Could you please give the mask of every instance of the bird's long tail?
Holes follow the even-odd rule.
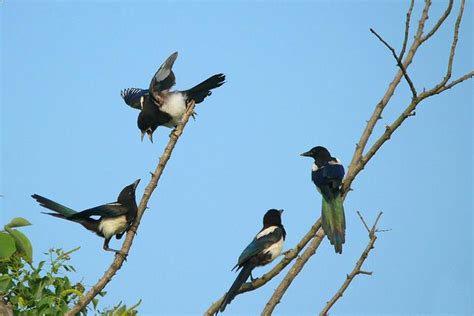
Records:
[[[55,213],[42,212],[45,214],[64,219],[79,223],[87,229],[96,232],[98,228],[99,221],[91,218],[70,218],[72,215],[77,213],[76,211],[63,205],[46,198],[36,194],[31,195],[41,206],[51,210],[55,212]]]
[[[255,267],[256,266],[255,264],[251,262],[247,262],[243,267],[242,269],[235,280],[230,288],[227,292],[220,306],[219,311],[222,312],[224,311],[227,305],[231,303],[231,302],[235,297],[238,291],[248,278]]]
[[[328,238],[333,246],[334,244],[335,252],[342,254],[342,246],[345,242],[345,227],[346,229],[345,217],[342,199],[338,191],[334,196],[330,197],[323,197],[322,202],[322,227]]]
[[[207,96],[211,95],[211,90],[219,87],[224,84],[225,78],[224,74],[220,73],[212,76],[200,83],[194,87],[188,90],[184,91],[186,93],[188,100],[193,99],[196,104],[201,103]]]

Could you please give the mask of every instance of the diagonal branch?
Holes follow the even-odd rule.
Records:
[[[362,254],[358,260],[354,268],[351,273],[347,275],[346,279],[340,288],[322,310],[319,315],[323,316],[327,315],[329,311],[339,298],[340,299],[355,277],[360,274],[370,275],[373,273],[361,270],[362,266],[367,258],[370,252],[374,247],[375,242],[377,238],[375,233],[378,222],[383,212],[380,212],[377,217],[376,221],[369,232],[369,242]],[[364,226],[368,227],[360,214],[359,214]]]
[[[113,262],[104,274],[98,281],[86,294],[82,296],[77,305],[65,314],[67,316],[71,316],[75,315],[85,308],[97,294],[101,292],[120,268],[121,268],[126,258],[133,243],[134,238],[148,202],[159,181],[173,150],[187,123],[194,110],[195,104],[193,101],[188,104],[188,107],[176,129],[171,133],[169,142],[165,149],[163,154],[160,158],[157,166],[153,174],[149,183],[145,189],[139,205],[137,215],[130,229],[127,233],[125,240],[120,251],[123,255],[117,254]]]
[[[406,68],[404,67],[402,62],[398,57],[394,48],[387,43],[376,31],[371,28],[370,27],[370,31],[391,51],[393,56],[396,60],[398,65],[402,72],[409,86],[412,93],[412,99],[416,99],[417,97],[417,93],[413,83],[409,76],[408,76]]]
[[[436,32],[450,14],[452,9],[453,4],[453,0],[449,0],[448,6],[443,14],[439,19],[435,25],[427,34],[420,39],[422,43],[423,42],[427,40],[436,33]]]
[[[299,257],[276,289],[264,308],[261,314],[263,316],[271,315],[277,304],[280,303],[281,299],[286,291],[288,289],[292,282],[301,271],[310,258],[313,256],[321,243],[325,235],[323,230],[321,228],[315,237],[300,257]]]
[[[403,75],[403,71],[399,70],[390,84],[382,98],[376,106],[357,144],[353,156],[349,165],[347,174],[342,187],[342,193],[344,198],[350,190],[352,182],[360,171],[364,168],[365,164],[361,161],[363,157],[363,153],[370,137],[378,121],[381,117],[383,111],[393,95]],[[415,37],[411,46],[402,64],[406,70],[411,63],[416,53],[418,48],[421,44],[420,40],[422,35],[426,20],[428,19],[428,12],[431,4],[431,0],[425,0],[425,5],[419,21]]]

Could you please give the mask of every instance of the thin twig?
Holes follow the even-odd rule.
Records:
[[[376,226],[383,212],[380,212],[377,217],[376,221],[369,232],[369,242],[362,254],[358,260],[354,268],[351,273],[347,275],[346,279],[340,288],[331,299],[327,303],[319,315],[322,316],[327,315],[332,306],[341,298],[348,287],[355,277],[360,274],[372,275],[372,272],[368,272],[361,270],[363,264],[367,258],[370,252],[374,247],[375,242],[377,238],[376,234],[374,233],[376,230]],[[361,218],[365,226],[365,222],[361,215]]]
[[[451,46],[448,62],[446,74],[442,81],[429,90],[424,92],[424,96],[429,96],[440,93],[437,91],[439,90],[443,91],[447,89],[443,89],[451,77],[452,73],[452,67],[454,60],[458,39],[459,29],[463,14],[464,8],[465,0],[462,0],[460,6],[458,15],[455,23],[453,35],[453,40]]]
[[[295,263],[290,269],[274,292],[273,294],[267,303],[261,314],[263,316],[271,315],[276,306],[280,301],[286,291],[307,262],[314,254],[318,248],[325,235],[323,230],[320,229],[314,239],[310,243],[301,256],[297,259]]]
[[[368,233],[370,234],[370,229],[363,218],[360,212],[359,211],[355,212],[357,213],[361,220]]]
[[[436,32],[450,14],[453,4],[453,0],[449,0],[448,6],[443,14],[439,19],[433,28],[424,36],[420,39],[422,43],[423,42],[427,40],[436,33]]]
[[[405,29],[404,38],[401,51],[399,56],[398,57],[399,60],[403,60],[407,44],[409,33],[409,29],[410,25],[411,15],[414,5],[414,0],[411,0],[409,9],[408,10],[406,16]]]
[[[395,49],[386,42],[374,29],[370,28],[370,30],[387,48],[391,51],[393,56],[397,62],[397,64],[402,71],[403,75],[405,78],[409,86],[412,93],[412,98],[415,99],[417,98],[417,93],[413,83],[411,79],[408,75],[407,71],[404,66],[402,62],[397,55]]]
[[[97,294],[101,292],[110,281],[115,274],[121,267],[131,247],[142,217],[152,194],[156,187],[176,144],[184,129],[194,109],[195,105],[193,101],[188,104],[188,107],[176,129],[171,133],[169,142],[164,151],[153,174],[149,183],[145,189],[139,205],[137,215],[133,223],[131,228],[127,233],[125,240],[120,251],[123,255],[117,254],[112,263],[105,273],[91,289],[86,294],[82,296],[78,303],[69,311],[64,315],[69,316],[75,315],[85,308]]]

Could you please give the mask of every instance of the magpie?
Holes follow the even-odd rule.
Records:
[[[95,233],[99,236],[105,238],[103,246],[103,250],[120,253],[120,251],[109,248],[109,243],[114,234],[119,240],[127,230],[128,231],[137,213],[137,206],[135,198],[135,191],[140,181],[140,178],[133,183],[125,187],[120,193],[116,202],[105,204],[79,212],[39,195],[33,193],[32,197],[42,206],[55,212],[56,213],[44,213],[56,217],[72,221],[80,224],[87,229]],[[98,220],[91,217],[93,216],[99,216]]]
[[[192,88],[184,91],[173,91],[169,90],[176,84],[176,78],[172,70],[173,65],[178,55],[175,51],[160,67],[155,74],[150,82],[149,89],[131,88],[125,89],[121,91],[121,95],[127,105],[140,110],[140,113],[137,120],[137,125],[141,132],[141,140],[146,133],[151,142],[153,142],[153,134],[158,126],[164,126],[170,128],[176,127],[180,121],[187,107],[188,102],[192,100],[197,104],[202,102],[207,96],[211,95],[211,90],[221,86],[225,83],[225,75],[221,73],[214,75]]]
[[[310,157],[314,159],[312,167],[312,180],[322,196],[322,227],[328,238],[335,249],[335,252],[341,254],[342,252],[342,245],[345,241],[345,229],[346,227],[344,209],[340,189],[345,172],[340,160],[331,156],[328,150],[325,147],[317,146],[302,154],[300,156]]]
[[[223,312],[228,304],[233,300],[241,286],[251,275],[253,269],[258,266],[262,266],[268,264],[280,255],[286,235],[286,232],[280,218],[283,210],[271,209],[266,212],[263,218],[263,227],[253,240],[243,251],[239,257],[237,263],[232,270],[236,269],[236,271],[242,269],[226,294],[219,308],[219,312]]]

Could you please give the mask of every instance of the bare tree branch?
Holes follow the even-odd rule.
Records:
[[[443,14],[439,19],[433,28],[423,37],[420,39],[422,43],[423,42],[427,40],[436,33],[436,32],[439,28],[444,22],[449,15],[450,15],[453,4],[453,0],[449,0],[448,6]]]
[[[380,148],[391,136],[396,129],[409,117],[414,116],[416,107],[422,100],[451,88],[460,83],[473,77],[474,72],[468,73],[446,85],[450,77],[458,35],[458,32],[464,6],[464,0],[462,1],[459,14],[456,22],[454,35],[448,67],[448,79],[443,81],[431,90],[417,94],[413,83],[407,74],[406,70],[411,63],[420,45],[434,34],[450,14],[452,5],[448,5],[447,9],[427,35],[423,38],[423,32],[431,4],[431,0],[426,0],[418,25],[417,31],[409,50],[406,52],[410,22],[414,1],[412,0],[407,13],[407,19],[405,25],[405,36],[400,54],[398,57],[394,49],[373,31],[376,36],[389,48],[396,59],[399,69],[384,95],[375,108],[358,142],[341,189],[343,199],[345,199],[355,178]],[[409,84],[413,97],[411,102],[407,107],[393,123],[386,126],[384,133],[380,136],[364,155],[364,152],[375,127],[385,107],[390,100],[402,77],[406,79]],[[294,279],[318,248],[324,236],[324,231],[318,228],[316,237],[314,232],[315,226],[304,237],[315,236],[301,256],[293,265],[279,285],[263,310],[262,315],[270,315]],[[300,253],[297,247],[289,252],[292,259],[288,260],[288,255],[270,272],[253,282],[244,284],[239,293],[258,288],[255,282],[265,278],[263,285],[276,275]],[[380,213],[369,235],[374,237],[373,243],[366,248],[368,254],[376,239],[375,233],[381,231],[375,228],[381,215]],[[207,310],[206,315],[213,315],[221,303],[219,299]],[[356,274],[371,274],[371,272],[363,271],[359,269]],[[312,237],[311,237],[303,242],[303,248]],[[352,280],[353,276],[347,284],[346,289]],[[267,279],[266,277],[269,273],[273,274]],[[402,62],[405,51],[407,55]],[[339,295],[333,304],[341,297]]]
[[[406,70],[402,62],[398,57],[394,48],[389,45],[376,31],[371,28],[370,27],[370,31],[391,51],[393,56],[396,60],[399,67],[402,71],[403,75],[405,78],[409,86],[412,93],[412,99],[416,99],[417,98],[417,94],[416,90],[412,81],[408,75]]]
[[[371,135],[378,121],[381,117],[383,110],[390,100],[403,75],[402,70],[399,70],[390,84],[387,90],[382,98],[376,106],[356,146],[356,148],[351,161],[349,165],[345,180],[342,187],[342,193],[344,198],[349,191],[353,181],[359,172],[364,168],[365,164],[361,162],[365,148]],[[425,4],[418,26],[415,38],[407,54],[403,63],[402,64],[406,70],[411,63],[420,44],[420,39],[422,35],[425,23],[428,18],[428,13],[431,2],[430,0],[425,0]]]
[[[261,314],[263,316],[271,315],[277,304],[280,303],[281,299],[288,288],[307,262],[314,254],[318,248],[325,235],[323,230],[321,228],[315,237],[300,257],[296,261],[274,292],[272,296],[267,303]]]
[[[453,35],[453,39],[452,43],[448,62],[446,74],[442,81],[430,90],[425,92],[424,95],[429,96],[439,93],[438,91],[444,87],[451,77],[452,73],[452,67],[455,55],[458,39],[459,28],[461,22],[464,9],[465,0],[462,0],[457,18],[455,23]]]
[[[322,310],[319,315],[323,316],[327,315],[329,311],[339,298],[340,299],[355,277],[360,274],[371,275],[373,273],[361,270],[363,264],[367,258],[370,252],[374,247],[375,242],[377,238],[376,233],[376,227],[381,216],[383,212],[380,212],[372,228],[369,232],[369,242],[362,254],[358,260],[354,268],[351,273],[347,275],[346,279],[340,288]],[[367,226],[364,219],[359,212],[359,215],[364,225]]]
[[[177,142],[182,133],[184,128],[193,112],[195,105],[193,101],[188,104],[188,107],[176,129],[171,133],[169,142],[164,151],[153,174],[149,183],[145,189],[139,205],[137,215],[130,230],[128,231],[120,252],[126,255],[117,254],[111,265],[104,274],[98,281],[86,294],[82,296],[77,305],[65,314],[67,316],[74,316],[87,306],[96,295],[102,291],[116,273],[121,267],[128,254],[131,247],[142,217],[152,194],[156,187]]]
[[[405,29],[404,38],[401,51],[399,56],[398,57],[399,60],[403,60],[407,44],[409,33],[410,23],[411,19],[411,15],[414,5],[414,0],[411,0],[410,5],[410,6],[407,12],[406,17]]]

